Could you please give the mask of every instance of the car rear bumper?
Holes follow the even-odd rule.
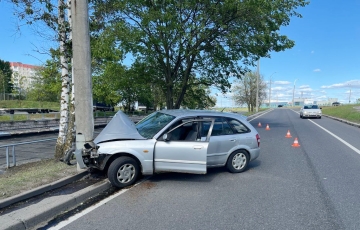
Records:
[[[321,114],[303,114],[302,116],[304,117],[315,118],[321,117]]]
[[[260,153],[260,148],[255,148],[257,149],[251,149],[250,152],[250,161],[252,161],[259,157]]]

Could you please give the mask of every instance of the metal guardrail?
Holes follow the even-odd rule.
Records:
[[[12,158],[13,166],[16,166],[16,161],[15,146],[19,146],[22,145],[38,143],[48,141],[56,140],[58,138],[48,138],[50,139],[46,139],[34,141],[24,142],[11,144],[5,145],[0,145],[0,148],[6,148],[6,166],[7,168],[11,167],[10,164],[9,148],[12,148]]]
[[[45,139],[41,140],[31,141],[16,143],[8,144],[4,145],[0,145],[0,149],[5,148],[6,154],[6,166],[7,168],[16,166],[16,146],[18,146],[30,144],[34,144],[49,141],[53,141],[58,139],[56,138],[48,138],[50,139]],[[111,117],[99,117],[94,120],[95,126],[98,125],[105,125],[113,118]],[[130,119],[134,121],[136,123],[144,117],[138,116],[134,116],[136,117],[130,117]],[[33,126],[31,127],[22,127],[25,128],[34,128]],[[12,160],[12,164],[11,166],[11,162]]]

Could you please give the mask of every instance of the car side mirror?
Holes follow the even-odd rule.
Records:
[[[322,109],[322,107],[319,108]]]
[[[171,138],[171,133],[165,133],[163,136],[163,140],[165,141],[169,141]]]

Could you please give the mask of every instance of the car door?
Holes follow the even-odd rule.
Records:
[[[183,123],[165,133],[167,138],[160,137],[156,144],[154,151],[154,164],[155,172],[178,172],[200,174],[206,174],[207,170],[207,153],[211,129],[210,128],[206,138],[200,138],[200,128],[203,121],[198,119],[199,120],[194,120]],[[176,138],[172,137],[176,136]]]

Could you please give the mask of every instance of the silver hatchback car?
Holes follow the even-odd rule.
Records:
[[[113,185],[121,188],[134,184],[140,173],[144,175],[150,175],[161,172],[176,172],[200,174],[206,174],[208,168],[226,166],[231,173],[238,173],[244,171],[247,167],[249,162],[256,159],[260,152],[260,136],[254,127],[247,121],[245,116],[233,113],[199,110],[161,110],[151,114],[136,124],[129,119],[123,112],[119,111],[96,138],[93,144],[85,144],[83,151],[77,153],[76,158],[81,168],[89,167],[107,171],[108,178]]]

